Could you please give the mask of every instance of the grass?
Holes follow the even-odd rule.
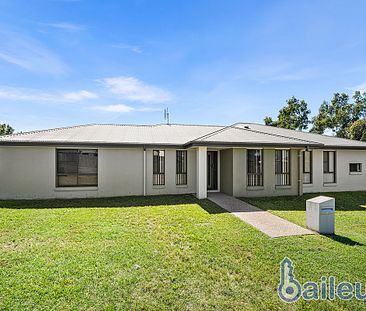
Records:
[[[245,223],[227,213],[208,200],[199,201],[191,196],[136,197],[103,199],[24,201],[0,201],[0,310],[20,309],[45,310],[113,310],[117,309],[154,310],[299,310],[364,310],[364,303],[355,301],[344,302],[337,300],[333,301],[309,302],[299,301],[295,304],[289,305],[280,301],[276,292],[279,280],[279,263],[286,255],[296,263],[295,276],[302,282],[310,280],[319,281],[322,275],[334,275],[337,280],[359,281],[366,284],[366,210],[359,206],[366,204],[366,193],[337,194],[337,232],[341,238],[335,239],[320,235],[271,239]],[[303,201],[306,197],[296,198],[249,199],[251,203],[303,225],[305,220]]]

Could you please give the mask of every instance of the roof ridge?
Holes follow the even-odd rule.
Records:
[[[234,123],[234,124],[229,125],[222,128],[206,134],[198,137],[185,143],[185,145],[189,144],[202,139],[218,134],[219,132],[227,130],[227,129],[232,127],[236,125],[238,123]]]

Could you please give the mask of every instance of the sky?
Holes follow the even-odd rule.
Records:
[[[171,123],[217,124],[226,125],[241,121],[262,123],[265,116],[276,117],[279,110],[291,96],[306,100],[314,115],[323,100],[330,100],[334,92],[345,92],[352,95],[355,90],[366,90],[366,1],[309,0],[299,1],[187,0],[183,1],[137,0],[133,1],[55,0],[1,0],[0,5],[0,123],[8,123],[18,131],[23,131],[92,123],[156,124],[164,122],[163,109],[169,108]]]

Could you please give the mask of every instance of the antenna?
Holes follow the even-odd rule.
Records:
[[[167,108],[165,109],[164,110],[164,121],[168,124],[170,124],[170,116],[168,108]]]

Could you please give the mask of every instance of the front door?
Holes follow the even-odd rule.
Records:
[[[218,190],[218,152],[216,151],[208,151],[207,154],[207,190]]]

